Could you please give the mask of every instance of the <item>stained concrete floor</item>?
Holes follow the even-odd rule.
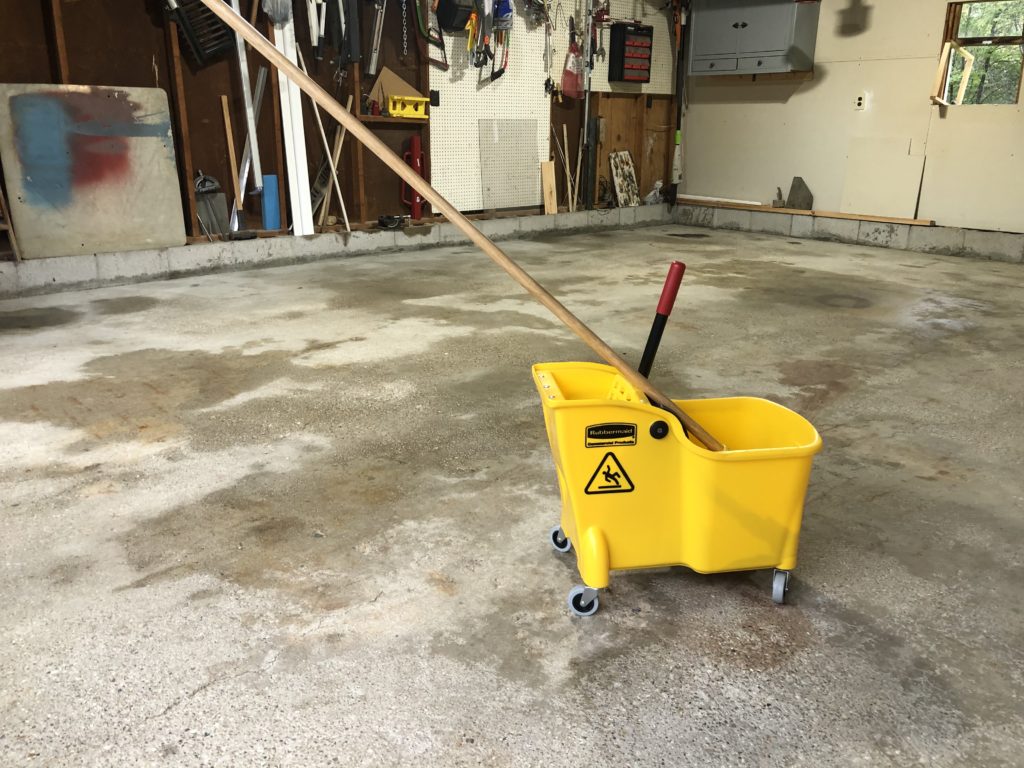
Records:
[[[683,258],[690,268],[654,375],[677,396],[752,394],[775,399],[809,416],[826,440],[812,477],[791,606],[771,605],[768,573],[701,576],[683,569],[616,575],[594,618],[573,618],[563,602],[576,577],[573,559],[555,556],[544,536],[558,516],[557,488],[528,367],[536,361],[590,359],[590,354],[481,256],[463,247],[185,279],[0,302],[0,606],[0,765],[682,766],[1020,765],[1024,747],[1022,392],[1024,329],[1020,266],[672,226],[508,243],[508,250],[628,358],[638,359],[668,259]]]

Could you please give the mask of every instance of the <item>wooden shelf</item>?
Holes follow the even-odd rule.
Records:
[[[361,114],[357,116],[361,122],[373,124],[394,124],[417,125],[427,125],[430,121],[425,119],[393,117],[376,115],[369,115]]]

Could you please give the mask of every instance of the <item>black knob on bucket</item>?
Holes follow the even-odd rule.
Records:
[[[650,433],[653,438],[659,440],[665,438],[669,433],[669,429],[668,424],[664,421],[659,420],[653,423],[650,428]]]

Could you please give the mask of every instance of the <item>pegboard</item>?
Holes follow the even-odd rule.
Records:
[[[485,210],[480,159],[480,120],[536,120],[535,143],[538,161],[529,167],[511,161],[512,147],[497,150],[504,163],[508,187],[524,190],[515,206],[540,205],[539,160],[549,157],[550,99],[543,86],[549,76],[559,84],[568,43],[569,16],[573,16],[582,35],[585,23],[585,0],[551,0],[550,56],[546,49],[546,26],[527,23],[521,0],[515,0],[509,63],[505,74],[491,83],[489,66],[479,70],[471,65],[466,49],[467,33],[444,33],[449,69],[447,73],[430,66],[430,88],[439,92],[439,105],[430,108],[431,184],[461,211]],[[670,8],[658,9],[663,0],[610,0],[611,19],[636,19],[654,28],[651,79],[647,84],[608,83],[608,59],[596,59],[590,87],[596,92],[672,94],[675,86],[674,69],[675,57]],[[610,44],[610,29],[601,29],[606,50]],[[516,143],[526,140],[517,134]]]
[[[611,21],[636,21],[654,28],[650,82],[644,84],[608,83],[608,55],[603,60],[595,57],[590,89],[594,92],[617,93],[673,94],[675,89],[675,56],[671,6],[665,7],[664,0],[610,0],[609,9]],[[552,0],[550,14],[553,21],[552,44],[553,51],[550,75],[557,83],[560,79],[569,42],[569,16],[575,19],[581,52],[586,47],[582,35],[585,29],[586,2],[582,0]],[[599,28],[599,46],[602,39],[606,52],[610,49],[610,29],[607,24]]]
[[[548,136],[550,121],[550,100],[544,89],[546,76],[544,27],[527,24],[521,3],[515,3],[508,67],[497,81],[490,82],[490,64],[480,70],[473,66],[466,51],[467,33],[444,33],[449,66],[447,73],[430,66],[430,88],[439,92],[439,105],[430,108],[431,184],[460,211],[482,210],[488,207],[540,206],[542,198],[539,176],[539,160],[548,158]],[[501,170],[506,186],[516,190],[516,203],[486,206],[483,194],[480,137],[480,120],[532,122],[532,133],[528,136],[519,125],[514,134],[502,138],[488,156]],[[523,142],[533,145],[524,148],[532,163],[529,167],[514,159],[524,152]]]
[[[480,119],[478,123],[480,156],[482,208],[493,209],[529,206],[536,203],[537,191],[540,187],[540,157],[535,139],[538,131],[537,120],[519,119]]]

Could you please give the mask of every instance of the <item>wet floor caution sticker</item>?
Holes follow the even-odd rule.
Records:
[[[635,488],[625,469],[614,453],[608,452],[604,456],[591,478],[585,489],[585,493],[590,495],[614,493],[625,493],[632,492]]]

